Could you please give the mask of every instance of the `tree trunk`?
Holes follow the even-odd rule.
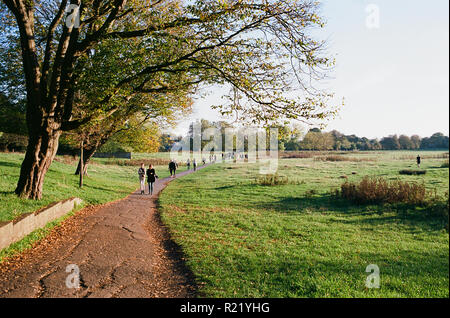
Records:
[[[97,147],[92,148],[84,149],[83,154],[83,165],[84,175],[87,175],[87,168],[88,164],[95,153],[97,149]],[[75,175],[79,175],[80,174],[81,166],[81,159],[80,157],[77,168],[75,172]]]
[[[98,149],[104,145],[115,132],[116,126],[112,126],[107,130],[103,132],[100,136],[95,134],[90,136],[86,139],[91,141],[84,145],[85,147],[83,153],[83,161],[84,175],[88,174],[87,173],[87,167],[90,160]],[[75,170],[75,175],[79,175],[81,168],[81,160],[80,160],[77,167],[76,172]]]
[[[47,129],[43,128],[36,134],[30,133],[29,140],[25,157],[22,163],[19,180],[15,192],[19,196],[23,198],[34,199],[41,199],[45,175],[47,172],[57,152],[59,138],[61,134],[60,130],[53,130],[47,127]]]
[[[82,172],[84,173],[79,173],[80,178],[79,185],[80,189],[83,185],[83,176],[85,175],[84,162],[83,158],[84,156],[84,143],[85,142],[81,141],[80,152],[80,162],[79,160],[80,166],[80,170],[84,171]]]

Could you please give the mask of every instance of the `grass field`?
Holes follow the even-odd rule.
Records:
[[[442,166],[447,161],[443,152],[422,152],[424,175],[399,175],[401,169],[415,169],[415,153],[399,151],[337,154],[320,153],[305,159],[279,159],[278,175],[289,179],[286,185],[264,186],[259,184],[259,164],[217,164],[172,182],[162,193],[159,202],[164,222],[168,225],[175,241],[183,248],[189,266],[196,276],[201,296],[216,297],[449,297],[449,236],[441,219],[431,216],[422,207],[399,210],[394,206],[365,205],[358,206],[331,195],[345,180],[357,181],[368,175],[390,179],[424,183],[427,188],[442,196],[449,189],[449,169]],[[91,166],[83,188],[78,188],[78,177],[73,174],[76,162],[67,157],[57,157],[46,176],[43,199],[39,201],[18,199],[13,192],[16,184],[23,155],[0,153],[0,221],[10,220],[22,213],[34,211],[52,202],[75,196],[82,198],[86,204],[99,204],[124,197],[137,188],[136,166],[115,165],[113,160],[96,158]],[[0,253],[0,260],[30,246],[35,241],[45,236],[59,221],[55,221]],[[381,289],[365,288],[366,266],[375,263],[380,269]],[[140,154],[136,160],[167,159],[167,154]],[[167,166],[155,167],[160,178],[168,175]]]
[[[19,198],[13,193],[19,176],[21,163],[23,159],[23,154],[5,153],[0,153],[0,221],[8,221],[23,213],[31,212],[43,207],[53,202],[62,200],[71,197],[77,197],[82,198],[85,204],[100,204],[122,198],[140,186],[137,176],[137,169],[140,167],[110,165],[106,164],[109,159],[95,159],[95,164],[90,164],[88,172],[88,176],[84,178],[84,187],[80,189],[78,186],[79,177],[74,175],[77,162],[73,161],[66,157],[57,157],[46,176],[44,186],[44,194],[42,200],[37,201],[33,200],[23,200]],[[157,172],[160,177],[166,177],[168,174],[167,168],[165,167],[156,167]]]
[[[174,239],[184,250],[188,265],[196,276],[201,296],[212,297],[449,297],[449,237],[441,219],[430,216],[427,211],[419,208],[399,211],[393,206],[358,206],[334,197],[330,193],[345,181],[344,176],[351,181],[361,180],[365,175],[425,183],[427,188],[443,195],[449,187],[449,169],[440,167],[445,160],[442,152],[421,153],[423,160],[422,169],[427,169],[427,174],[418,176],[399,175],[400,169],[414,169],[416,152],[378,152],[343,155],[356,160],[332,162],[314,159],[280,159],[278,174],[289,178],[289,184],[276,186],[262,186],[257,183],[258,164],[218,164],[172,182],[160,195],[160,207],[164,221],[170,229]],[[380,268],[380,289],[365,288],[366,267],[374,263]]]

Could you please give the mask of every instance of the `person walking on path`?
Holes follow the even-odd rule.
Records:
[[[145,167],[144,163],[142,163],[140,168],[139,168],[138,172],[140,183],[140,188],[141,194],[144,194],[145,192],[145,176],[146,172],[145,171]]]
[[[176,177],[176,173],[177,165],[175,161],[173,160],[171,160],[169,164],[169,169],[171,177],[172,178]]]
[[[153,194],[154,184],[156,180],[158,177],[155,172],[155,169],[152,167],[154,166],[150,164],[149,169],[147,169],[147,180],[149,188],[149,194],[151,195]]]
[[[420,168],[421,160],[421,158],[419,154],[416,159],[417,164],[418,168]]]
[[[193,159],[193,168],[195,172],[197,167],[196,159]]]
[[[187,170],[190,170],[190,159],[187,159]]]

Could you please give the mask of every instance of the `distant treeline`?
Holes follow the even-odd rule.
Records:
[[[417,135],[408,136],[404,135],[393,135],[378,139],[370,139],[354,135],[345,135],[336,130],[329,132],[324,132],[317,128],[310,129],[306,134],[303,128],[297,125],[290,126],[278,126],[279,150],[286,151],[313,150],[337,150],[341,151],[362,150],[414,150],[449,149],[449,137],[439,132],[424,138]],[[0,151],[25,151],[27,145],[26,128],[23,119],[23,112],[17,110],[13,111],[4,107],[0,107]],[[145,134],[140,134],[140,139],[132,138],[113,138],[110,143],[100,150],[105,152],[130,151],[130,146],[143,144],[150,138]],[[182,137],[172,138],[167,134],[159,134],[151,132],[153,147],[146,147],[155,151],[159,148],[161,152],[170,151],[174,143],[182,139]],[[201,131],[214,127],[220,130],[222,134],[222,148],[225,144],[225,130],[234,126],[224,121],[212,122],[201,120]],[[60,143],[59,153],[76,155],[80,150],[65,143],[63,138]],[[193,128],[192,123],[188,133],[192,150]],[[202,140],[202,149],[210,140]],[[243,148],[247,151],[247,139]]]
[[[369,139],[365,137],[359,137],[355,135],[345,135],[336,130],[329,132],[324,132],[317,128],[313,128],[306,132],[301,126],[295,125],[291,126],[290,125],[273,127],[278,128],[279,146],[279,150],[288,151],[311,150],[338,150],[342,151],[361,150],[410,150],[449,149],[449,137],[439,132],[432,135],[433,136],[423,138],[417,135],[408,136],[404,135],[393,135],[378,139]],[[221,131],[223,136],[222,147],[224,147],[224,132],[226,128],[233,128],[233,126],[223,121],[212,122],[203,119],[200,121],[202,134],[205,129],[213,127]],[[182,137],[172,138],[167,134],[162,134],[160,141],[160,151],[170,151],[174,143],[182,139]],[[193,126],[191,123],[188,134],[192,150]],[[205,144],[210,142],[209,140],[202,140],[202,149]],[[247,144],[245,139],[244,150]]]
[[[381,139],[369,139],[365,137],[359,137],[355,135],[345,135],[335,130],[328,132],[322,132],[318,129],[311,129],[302,140],[295,138],[285,138],[280,140],[280,150],[284,150],[288,151],[293,150],[412,150],[445,149],[449,149],[449,137],[441,133],[436,133],[429,137],[422,138],[417,135],[410,136],[402,135],[393,135],[385,137]]]

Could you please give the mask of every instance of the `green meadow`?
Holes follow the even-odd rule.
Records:
[[[159,202],[163,220],[170,230],[174,239],[185,253],[187,265],[195,275],[201,297],[449,297],[449,236],[442,219],[431,215],[426,209],[418,207],[399,207],[391,205],[356,205],[332,195],[345,180],[357,181],[366,176],[375,176],[395,180],[423,183],[428,190],[444,197],[449,185],[449,169],[441,167],[446,160],[443,152],[421,152],[423,169],[427,171],[426,175],[412,176],[398,174],[401,169],[416,169],[414,152],[369,152],[344,154],[350,161],[329,162],[317,158],[295,159],[279,159],[277,175],[288,178],[288,184],[271,186],[259,185],[259,164],[235,163],[217,164],[172,182],[162,193]],[[380,271],[380,288],[366,288],[366,266],[376,264]]]
[[[175,242],[180,245],[185,255],[187,265],[195,275],[200,297],[449,297],[449,235],[442,218],[430,214],[427,208],[390,205],[357,205],[339,198],[334,193],[345,181],[356,182],[367,176],[420,183],[437,196],[444,198],[449,188],[449,169],[444,167],[447,152],[421,152],[424,175],[400,175],[398,171],[406,169],[416,170],[415,159],[417,153],[404,151],[381,152],[316,153],[307,158],[279,159],[277,175],[287,184],[265,186],[260,184],[259,164],[237,163],[218,163],[174,181],[160,194],[159,207],[164,222],[168,227]],[[0,221],[10,220],[22,213],[34,211],[53,202],[75,196],[83,199],[86,204],[100,204],[125,197],[138,187],[135,166],[122,163],[114,159],[94,159],[82,188],[78,188],[78,177],[73,174],[77,162],[69,157],[57,157],[46,175],[43,200],[38,201],[18,199],[14,193],[23,154],[0,153]],[[0,253],[0,259],[21,251],[46,235],[50,229],[58,224],[59,219]],[[367,275],[366,266],[376,264],[380,271],[380,288],[366,288]],[[133,162],[168,159],[168,154],[133,154]],[[168,173],[166,165],[156,167],[159,177],[166,177]],[[346,161],[328,161],[327,156],[336,156]]]

